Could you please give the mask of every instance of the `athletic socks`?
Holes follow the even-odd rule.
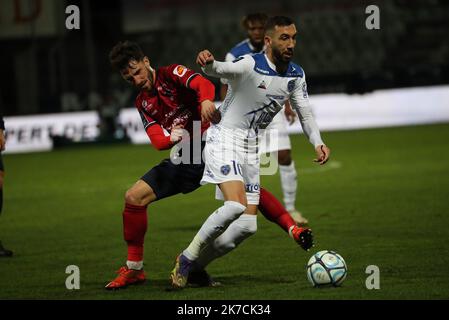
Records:
[[[143,259],[144,239],[147,228],[147,206],[137,206],[126,203],[123,213],[124,238],[128,246],[128,260],[127,262],[128,268],[138,270],[143,267]]]
[[[297,187],[297,174],[293,160],[290,165],[284,166],[286,165],[279,165],[279,168],[283,193],[284,199],[284,203],[287,210],[290,211],[295,210],[295,206]]]
[[[241,215],[245,211],[246,207],[238,202],[232,201],[225,201],[223,206],[219,208],[213,213],[208,218],[201,227],[188,247],[184,250],[183,254],[188,260],[194,261],[199,257],[201,250],[210,244],[227,229],[229,225]]]
[[[289,213],[275,196],[265,189],[261,187],[259,207],[259,210],[268,220],[277,224],[284,230],[288,233],[292,226],[295,226],[296,224]]]
[[[231,223],[224,233],[219,236],[213,243],[206,247],[201,251],[196,263],[199,268],[203,269],[214,260],[226,254],[234,249],[247,238],[257,232],[257,215],[242,214],[239,218]]]

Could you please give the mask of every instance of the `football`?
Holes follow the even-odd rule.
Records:
[[[345,261],[342,256],[337,253],[333,251],[328,250],[324,250],[316,253],[310,258],[307,264],[306,271],[307,269],[307,277],[309,281],[314,287],[325,286],[340,286],[346,278],[347,274],[347,266]]]

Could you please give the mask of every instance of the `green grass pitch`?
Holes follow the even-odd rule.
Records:
[[[303,136],[292,135],[294,157],[299,174],[298,207],[311,222],[317,246],[312,250],[334,249],[345,258],[349,269],[348,277],[341,288],[312,288],[306,280],[305,265],[312,252],[305,253],[282,230],[259,215],[257,233],[229,255],[218,260],[209,267],[210,273],[225,286],[217,288],[186,289],[174,292],[167,291],[169,274],[175,257],[191,240],[203,221],[220,203],[214,199],[213,186],[205,186],[188,195],[181,195],[152,204],[149,208],[149,226],[146,238],[145,264],[148,280],[145,284],[114,292],[105,291],[103,287],[125,261],[126,251],[122,236],[122,213],[124,193],[137,179],[168,154],[154,151],[152,147],[130,145],[74,148],[47,153],[4,155],[6,169],[4,211],[0,219],[0,239],[16,253],[12,259],[0,258],[0,299],[296,299],[449,299],[449,124],[437,125],[324,133],[323,137],[332,150],[332,159],[326,168],[313,163],[313,149]],[[81,290],[67,290],[65,285],[67,265],[77,265],[81,272]],[[377,265],[380,269],[380,290],[368,290],[365,286],[367,265]],[[262,177],[262,184],[281,198],[279,175]]]

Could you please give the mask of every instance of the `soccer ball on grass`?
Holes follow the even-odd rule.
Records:
[[[340,286],[345,279],[347,275],[347,268],[346,263],[342,256],[337,253],[333,251],[328,250],[324,250],[316,253],[310,258],[307,264],[307,277],[309,281],[314,287],[329,286]]]

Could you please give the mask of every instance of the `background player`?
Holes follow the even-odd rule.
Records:
[[[275,153],[277,156],[283,194],[284,205],[297,224],[307,224],[308,222],[296,208],[297,180],[297,174],[291,151],[291,142],[287,130],[287,123],[291,124],[295,121],[296,115],[287,100],[283,111],[278,113],[274,118],[271,124],[266,128],[265,133],[261,138],[259,143],[259,147],[261,154],[270,153]],[[262,13],[253,13],[245,16],[242,21],[242,27],[247,31],[248,38],[239,43],[230,50],[225,57],[225,61],[231,62],[243,55],[260,53],[265,50],[264,40],[265,26],[268,16]],[[226,78],[219,79],[222,83],[221,90],[221,99],[224,100],[228,87]]]
[[[119,43],[111,50],[110,61],[113,67],[120,71],[121,76],[131,84],[141,90],[137,97],[135,106],[140,114],[143,124],[152,144],[159,150],[168,149],[181,141],[183,133],[182,128],[188,131],[191,138],[195,137],[193,130],[193,121],[201,121],[201,136],[209,126],[209,121],[219,122],[220,116],[213,103],[215,89],[212,83],[197,73],[181,65],[171,65],[153,70],[149,60],[138,45],[128,41]],[[153,202],[180,193],[188,193],[198,188],[203,174],[204,164],[201,158],[203,143],[200,150],[194,150],[194,143],[187,142],[187,146],[190,150],[191,161],[175,165],[169,158],[164,160],[144,175],[125,194],[125,208],[123,212],[124,237],[128,247],[128,259],[125,266],[119,269],[117,278],[106,285],[106,289],[116,289],[144,281],[143,260],[144,239],[147,228],[147,206]],[[306,229],[297,227],[286,211],[269,192],[264,190],[263,204],[264,212],[268,219],[280,225],[298,244],[307,250],[312,244],[310,239],[305,239],[303,233]],[[213,284],[204,270],[200,268],[191,277],[189,281],[204,285]],[[239,220],[231,228],[240,229]],[[192,158],[199,155],[197,159]]]
[[[302,126],[306,135],[314,146],[317,156],[316,163],[325,164],[329,158],[330,150],[322,141],[318,127],[311,112],[306,87],[305,76],[301,67],[291,62],[296,41],[297,30],[294,22],[286,17],[274,17],[267,20],[265,42],[267,46],[267,54],[246,55],[232,62],[217,62],[208,50],[201,51],[197,58],[197,63],[202,66],[205,73],[217,77],[228,79],[231,90],[220,108],[221,122],[217,125],[213,125],[208,131],[205,151],[206,165],[201,183],[212,183],[218,186],[225,200],[224,205],[211,214],[202,226],[190,244],[178,257],[171,275],[172,285],[177,288],[185,287],[190,272],[210,245],[223,236],[226,242],[239,242],[240,233],[230,232],[228,226],[235,220],[243,216],[253,217],[252,221],[248,221],[247,228],[257,228],[256,221],[257,206],[259,202],[259,163],[257,146],[258,142],[258,131],[267,127],[273,118],[281,109],[286,100],[290,99],[299,117]],[[259,88],[262,82],[267,84],[266,88]]]
[[[2,213],[3,201],[3,193],[4,171],[4,166],[3,164],[1,152],[5,150],[5,136],[4,132],[5,128],[3,118],[1,114],[0,117],[0,214]],[[11,250],[5,249],[0,240],[0,257],[10,257],[14,254]]]

